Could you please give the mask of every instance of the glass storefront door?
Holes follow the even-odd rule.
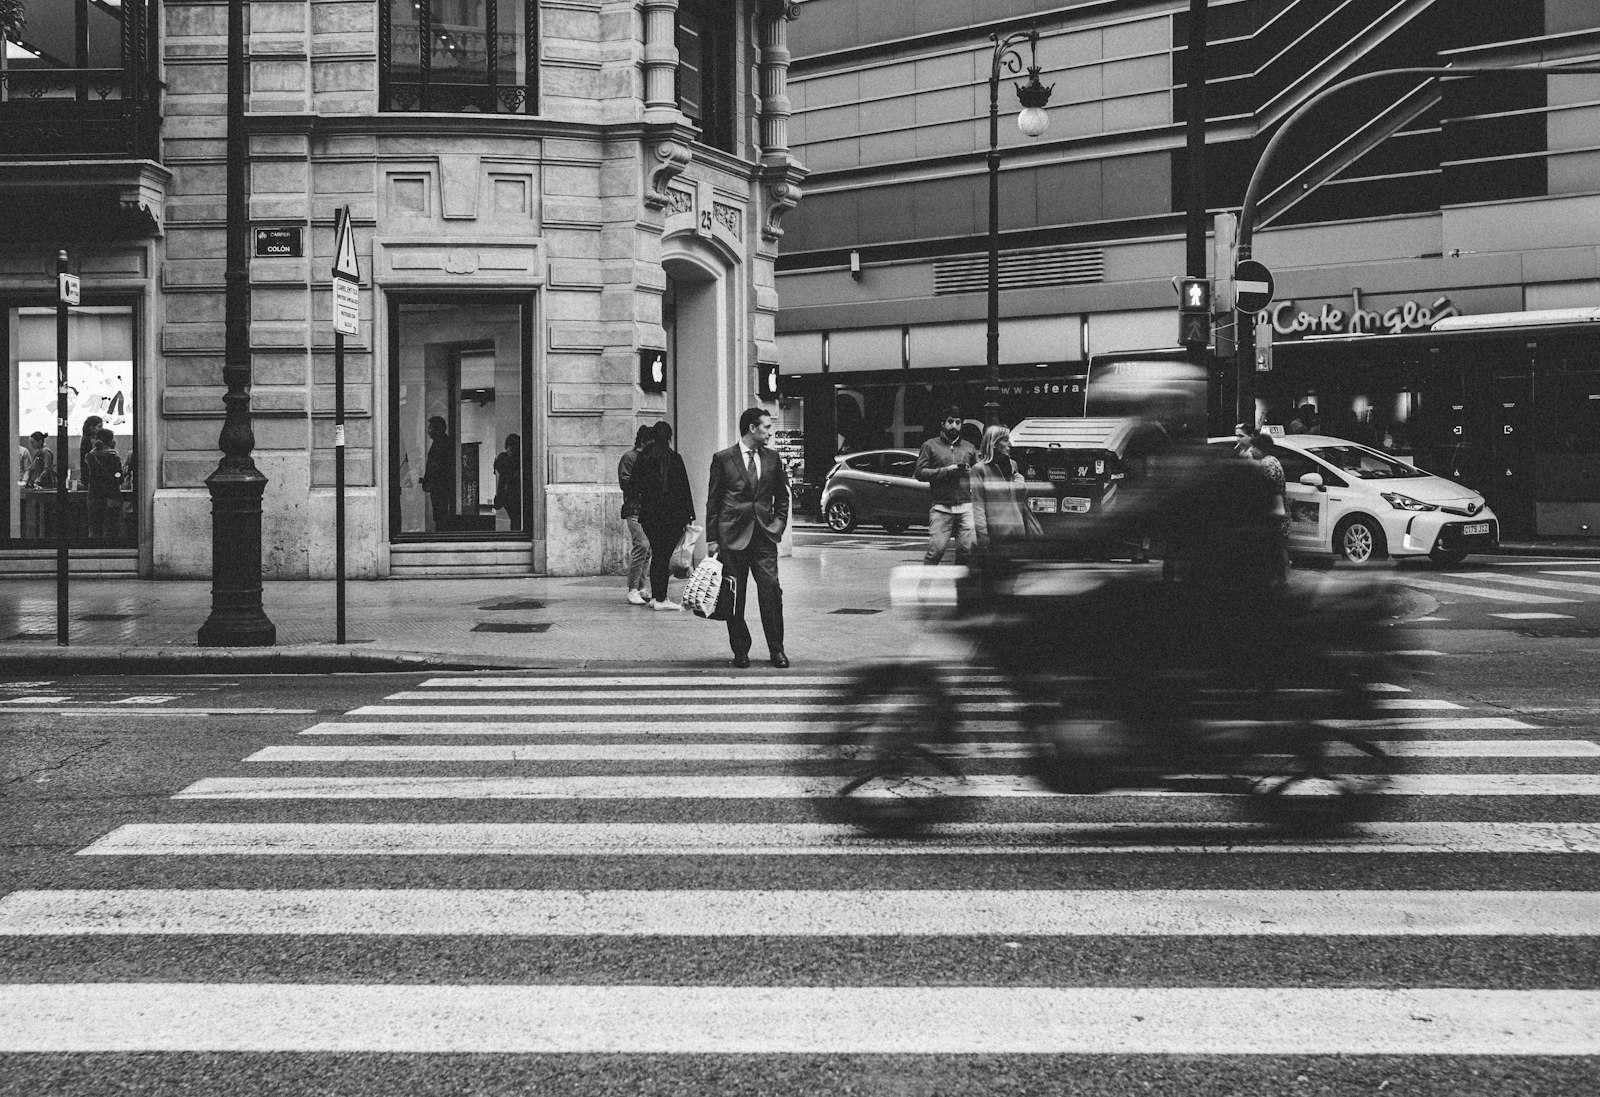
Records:
[[[531,410],[527,378],[531,375],[530,314],[526,300],[500,297],[423,298],[397,295],[391,299],[391,412],[390,489],[391,535],[398,539],[527,538],[531,523],[528,502],[534,478],[529,426]]]
[[[138,542],[135,468],[141,439],[136,414],[133,306],[74,307],[69,311],[67,381],[67,507],[62,514],[57,497],[57,375],[56,312],[55,307],[15,307],[2,310],[8,365],[5,412],[12,441],[4,484],[5,544],[53,543],[64,520],[71,541],[113,547],[134,547]],[[111,439],[97,441],[91,434],[109,430]]]

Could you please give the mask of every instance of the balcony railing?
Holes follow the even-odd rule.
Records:
[[[121,68],[73,68],[40,64],[0,69],[0,159],[159,158],[159,86],[154,67],[154,35],[150,17],[155,9],[144,0],[122,0]]]

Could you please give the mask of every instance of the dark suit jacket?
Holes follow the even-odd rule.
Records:
[[[740,444],[715,453],[711,461],[707,503],[707,539],[731,551],[742,551],[748,547],[758,525],[776,541],[781,538],[789,519],[790,493],[786,472],[776,452],[769,448],[759,450],[760,470],[756,484],[751,484]]]

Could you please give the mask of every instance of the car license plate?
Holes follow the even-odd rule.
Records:
[[[1057,502],[1054,498],[1040,497],[1030,497],[1028,501],[1029,509],[1036,513],[1057,513]]]
[[[1091,507],[1091,499],[1076,497],[1063,497],[1060,502],[1060,510],[1065,513],[1088,513]]]
[[[1462,529],[1462,535],[1467,536],[1486,535],[1490,533],[1491,529],[1491,524],[1487,522],[1466,524]]]

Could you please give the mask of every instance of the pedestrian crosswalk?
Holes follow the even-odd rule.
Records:
[[[1004,684],[993,675],[955,672],[952,695],[972,733],[964,751],[974,815],[916,837],[878,838],[817,816],[841,769],[823,747],[841,674],[480,674],[434,677],[240,755],[237,767],[185,783],[159,811],[126,821],[77,851],[96,885],[17,890],[0,898],[0,938],[27,938],[36,954],[64,956],[65,971],[0,983],[0,1055],[23,1056],[311,1054],[344,1071],[353,1057],[450,1058],[451,1071],[505,1055],[538,1057],[540,1084],[568,1093],[637,1057],[657,1065],[716,1056],[716,1091],[814,1092],[829,1066],[788,1086],[764,1073],[797,1057],[897,1056],[904,1078],[957,1070],[1020,1078],[1061,1056],[1129,1056],[1134,1077],[1150,1057],[1242,1057],[1252,1064],[1331,1055],[1437,1072],[1441,1062],[1600,1056],[1600,981],[1585,962],[1600,938],[1600,744],[1583,733],[1537,725],[1393,683],[1371,683],[1376,716],[1344,721],[1411,763],[1386,791],[1386,818],[1327,839],[1275,834],[1238,820],[1233,797],[1207,790],[1050,795],[1019,772],[1028,750]]]
[[[1556,621],[1573,619],[1589,605],[1600,601],[1600,560],[1586,568],[1574,567],[1572,562],[1546,561],[1498,561],[1493,565],[1470,570],[1436,571],[1419,574],[1410,570],[1400,573],[1399,582],[1456,609],[1484,602],[1492,609],[1485,616],[1508,621]],[[1536,608],[1533,612],[1516,612],[1517,606]],[[1452,619],[1448,616],[1428,618],[1432,623]]]

